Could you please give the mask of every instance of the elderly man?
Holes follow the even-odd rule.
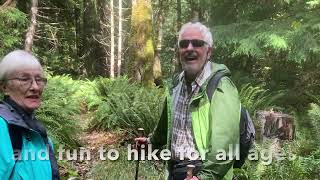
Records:
[[[135,140],[141,143],[149,142],[156,148],[166,145],[171,151],[171,159],[168,163],[168,179],[180,180],[187,179],[232,179],[233,163],[235,154],[228,154],[239,142],[240,101],[238,95],[237,89],[228,77],[223,77],[219,82],[217,89],[213,94],[211,103],[206,93],[208,81],[217,71],[229,72],[226,66],[210,62],[209,59],[211,55],[213,42],[211,33],[207,27],[198,22],[190,22],[183,25],[179,33],[178,47],[179,49],[180,62],[184,71],[174,78],[167,89],[166,103],[160,120],[154,132],[150,138],[138,138]],[[187,165],[191,164],[195,166],[193,178],[187,178]],[[226,152],[224,157],[218,159],[220,152]]]

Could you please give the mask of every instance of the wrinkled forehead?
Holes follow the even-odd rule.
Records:
[[[44,72],[41,66],[33,66],[25,67],[19,66],[17,67],[13,70],[12,70],[10,74],[7,75],[10,77],[21,77],[19,76],[26,77],[42,77],[44,76]]]

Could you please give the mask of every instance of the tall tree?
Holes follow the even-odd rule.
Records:
[[[129,41],[130,45],[130,59],[128,68],[130,77],[135,80],[141,82],[146,85],[150,85],[153,84],[154,79],[153,75],[154,55],[153,31],[152,26],[152,15],[151,0],[133,0],[132,3],[131,28],[131,36]]]
[[[118,0],[118,44],[117,48],[118,46],[117,57],[117,76],[119,77],[121,74],[122,55],[122,0]]]
[[[177,0],[177,12],[176,10],[177,14],[177,29],[178,31],[181,27],[182,22],[181,17],[181,0]]]
[[[7,0],[2,4],[1,8],[7,7],[10,6],[11,6],[16,2],[12,0]]]
[[[104,30],[100,27],[99,18],[100,13],[104,13],[103,7],[105,7],[105,3],[98,4],[101,1],[93,0],[83,0],[84,7],[83,18],[83,53],[82,57],[85,59],[85,70],[84,74],[89,76],[98,75],[106,75],[106,71],[107,67],[103,60],[105,56],[104,50],[96,39],[96,37]],[[104,66],[106,68],[100,68]]]
[[[115,62],[114,53],[115,46],[114,39],[114,29],[115,31],[114,18],[115,14],[114,13],[114,7],[113,0],[110,0],[110,10],[111,14],[110,19],[110,32],[111,32],[110,36],[111,40],[110,51],[110,77],[113,78],[114,78],[114,71],[115,67],[114,60]]]
[[[154,24],[156,25],[155,32],[155,60],[153,68],[154,74],[155,83],[156,85],[160,85],[162,80],[162,75],[160,58],[160,54],[162,49],[163,35],[163,26],[165,21],[163,13],[165,9],[169,8],[167,7],[169,3],[165,3],[161,0],[159,0],[156,8],[152,9],[154,10],[155,23]]]
[[[26,34],[25,46],[25,50],[29,52],[31,52],[36,29],[37,21],[36,19],[38,11],[38,0],[32,0],[31,15],[31,23]]]

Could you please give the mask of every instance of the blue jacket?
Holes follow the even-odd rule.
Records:
[[[0,103],[0,138],[1,136],[0,145],[0,178],[6,180],[8,179],[13,180],[52,180],[52,170],[49,156],[50,154],[45,142],[42,136],[38,132],[33,130],[25,123],[21,117],[14,109],[7,105]],[[18,126],[23,128],[22,139],[22,146],[20,160],[19,158],[16,162],[13,156],[14,152],[12,146],[8,127],[9,124]]]

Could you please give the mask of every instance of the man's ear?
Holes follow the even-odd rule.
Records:
[[[213,48],[212,47],[208,47],[207,56],[207,60],[209,60],[212,54],[212,50]]]

